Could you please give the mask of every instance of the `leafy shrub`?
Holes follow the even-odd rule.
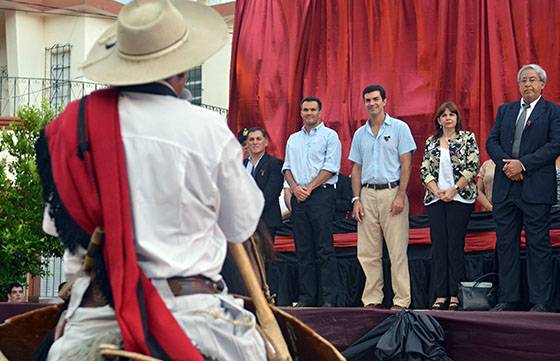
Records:
[[[55,114],[46,101],[40,106],[22,106],[17,113],[19,120],[11,125],[11,130],[5,129],[1,132],[0,143],[0,175],[0,284],[0,298],[5,299],[7,291],[6,287],[13,282],[24,283],[26,273],[36,276],[42,274],[41,256],[46,257],[62,255],[62,245],[58,240],[45,234],[42,230],[42,222],[43,210],[41,185],[36,167],[34,145],[40,130],[54,118]]]

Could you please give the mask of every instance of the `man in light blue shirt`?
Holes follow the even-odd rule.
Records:
[[[334,218],[336,199],[335,185],[337,181],[341,157],[341,144],[336,132],[323,124],[320,118],[322,103],[317,97],[307,97],[302,100],[300,113],[303,121],[303,128],[289,137],[286,148],[285,161],[282,170],[293,194],[291,201],[292,212],[291,217],[296,248],[296,255],[298,262],[299,286],[299,298],[296,306],[303,307],[321,305],[329,307],[336,306],[339,281],[338,268],[332,237],[332,223]]]
[[[366,307],[383,307],[383,274],[382,265],[383,239],[385,239],[391,263],[391,277],[394,294],[392,309],[408,308],[411,302],[409,273],[407,256],[408,236],[408,213],[409,207],[406,191],[410,176],[412,152],[417,148],[407,124],[385,113],[386,96],[384,88],[376,84],[365,88],[362,93],[365,106],[369,114],[368,121],[354,133],[349,159],[354,163],[352,169],[353,215],[358,223],[358,258],[366,277],[362,300]]]

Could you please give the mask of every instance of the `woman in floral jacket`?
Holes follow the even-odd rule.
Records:
[[[459,306],[458,293],[458,282],[463,281],[465,277],[464,254],[464,239],[467,227],[477,196],[475,177],[478,171],[479,153],[474,133],[461,130],[461,119],[459,111],[453,102],[445,102],[437,110],[434,121],[435,133],[426,140],[423,159],[420,170],[422,182],[426,189],[424,200],[429,220],[432,245],[432,288],[437,298],[431,308],[435,310],[441,310],[448,304],[448,310],[457,310]]]

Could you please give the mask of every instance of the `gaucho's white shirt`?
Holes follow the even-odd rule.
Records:
[[[125,151],[133,220],[134,241],[139,264],[148,278],[164,278],[202,274],[217,281],[226,253],[227,241],[239,243],[245,241],[254,232],[262,211],[264,202],[262,194],[243,166],[241,148],[224,121],[217,113],[191,104],[185,100],[174,97],[132,92],[121,92],[118,104],[122,136]],[[85,250],[81,248],[73,255],[66,251],[64,257],[64,272],[67,279],[79,271]],[[51,219],[47,216],[42,226],[49,235],[56,233]]]

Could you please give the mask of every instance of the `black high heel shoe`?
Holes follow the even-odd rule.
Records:
[[[449,303],[448,310],[451,311],[455,311],[459,310],[459,300],[455,301],[450,301]]]
[[[439,311],[447,309],[445,308],[447,304],[447,299],[443,301],[439,301],[439,303],[436,298],[436,302],[432,305],[430,309],[435,311]]]

